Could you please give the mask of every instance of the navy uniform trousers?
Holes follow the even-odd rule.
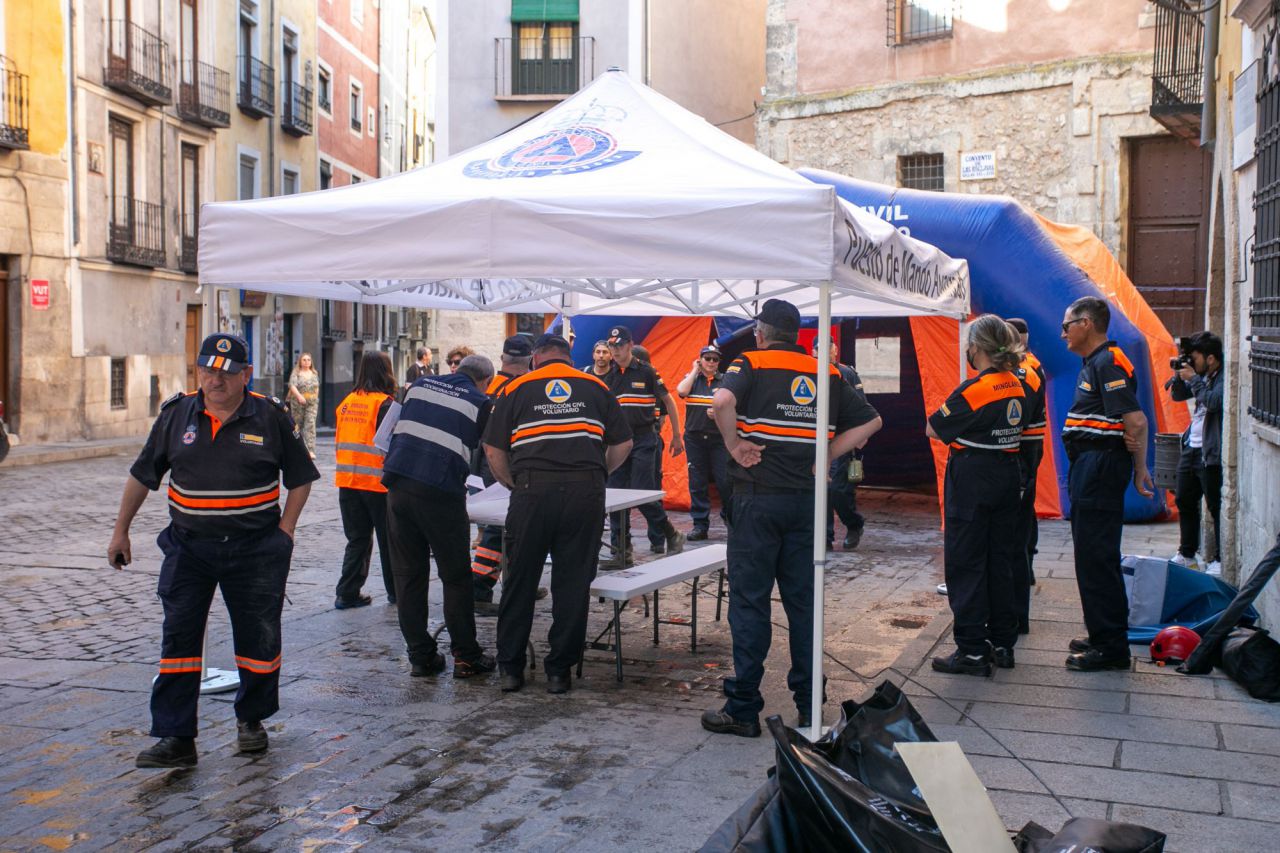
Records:
[[[719,493],[722,507],[721,514],[722,519],[726,516],[732,493],[732,486],[727,470],[729,454],[722,437],[717,433],[696,433],[684,432],[688,471],[688,483],[691,505],[690,514],[694,529],[705,531],[709,529],[711,505],[709,487],[713,481]]]
[[[1021,468],[1016,454],[994,451],[969,450],[950,454],[944,477],[944,570],[949,600],[954,617],[953,633],[958,650],[967,655],[988,655],[988,642],[997,647],[1013,648],[1017,637],[1013,573],[1023,568],[1024,550],[1017,538]]]
[[[1016,537],[1025,555],[1023,563],[1014,567],[1013,578],[1015,609],[1017,613],[1019,633],[1029,633],[1029,623],[1031,586],[1035,586],[1034,561],[1038,544],[1038,520],[1035,509],[1038,465],[1041,456],[1038,452],[1035,456],[1036,470],[1026,470],[1031,463],[1025,456],[1021,460],[1023,464],[1022,494],[1019,509]]]
[[[1076,453],[1071,458],[1068,480],[1076,578],[1090,643],[1109,655],[1128,656],[1128,603],[1121,566],[1121,544],[1124,516],[1124,496],[1133,472],[1132,457],[1121,445],[1114,449],[1092,450]]]
[[[607,483],[610,488],[653,490],[662,488],[657,478],[657,463],[655,456],[661,452],[659,437],[654,429],[645,430],[641,429],[633,434],[633,446],[627,458],[609,477]],[[648,525],[648,537],[651,544],[655,546],[665,542],[665,530],[669,521],[661,499],[638,507]],[[611,543],[615,551],[620,547],[621,532],[630,526],[631,509],[616,511],[611,514]]]
[[[220,587],[231,621],[239,683],[234,706],[237,719],[249,721],[265,720],[279,709],[279,673],[281,658],[281,615],[293,546],[291,538],[277,527],[223,539],[198,539],[170,525],[156,539],[164,555],[157,589],[164,611],[160,673],[151,690],[152,737],[195,737],[205,628],[215,589]]]

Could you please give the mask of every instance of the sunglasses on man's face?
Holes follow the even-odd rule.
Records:
[[[704,361],[713,362],[720,362],[721,360],[720,356],[711,355],[707,355],[702,357]]]
[[[1088,317],[1079,317],[1063,323],[1061,325],[1062,331],[1064,334],[1068,333],[1071,326],[1082,321],[1089,319]]]

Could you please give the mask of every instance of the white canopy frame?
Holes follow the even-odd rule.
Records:
[[[968,264],[898,232],[891,225],[838,199],[832,188],[811,183],[618,71],[610,70],[572,98],[501,137],[422,170],[322,192],[241,202],[205,204],[200,215],[200,284],[344,301],[434,309],[638,316],[713,315],[753,318],[768,298],[785,298],[817,322],[824,338],[834,315],[872,317],[921,315],[968,316]],[[820,735],[822,719],[827,441],[815,441],[812,738]],[[817,382],[816,424],[831,424],[830,383]],[[830,349],[818,347],[818,376],[829,374]]]

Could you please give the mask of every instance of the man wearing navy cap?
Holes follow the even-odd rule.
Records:
[[[205,625],[215,589],[220,589],[231,619],[240,686],[235,699],[238,750],[247,754],[268,749],[267,733],[260,722],[277,712],[281,657],[281,613],[297,522],[318,473],[294,423],[278,399],[246,391],[252,374],[246,341],[234,335],[214,334],[203,341],[197,361],[198,392],[176,394],[163,404],[146,444],[130,471],[106,556],[118,569],[131,562],[130,524],[150,491],[156,490],[167,472],[171,523],[156,540],[164,555],[157,588],[164,610],[161,658],[151,697],[152,733],[160,742],[138,754],[136,766],[154,768],[192,767],[196,764],[197,704],[202,673]],[[282,511],[280,506],[281,480],[288,494]]]

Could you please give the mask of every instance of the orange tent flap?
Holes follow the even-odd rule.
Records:
[[[910,324],[921,382],[925,418],[933,413],[944,403],[959,382],[959,324],[956,320],[940,317],[910,317]],[[943,498],[943,480],[948,454],[948,447],[940,441],[930,441],[936,472],[938,501],[941,510]]]
[[[689,371],[700,351],[711,339],[713,319],[707,317],[666,317],[659,320],[642,342],[652,357],[652,363],[664,381],[680,414],[682,429],[685,417],[684,401],[676,395],[676,385]],[[671,426],[668,422],[662,430],[667,444],[663,462],[663,488],[667,494],[663,505],[669,509],[686,510],[690,509],[687,464],[685,455],[673,458],[669,455],[671,442]]]
[[[1170,333],[1133,284],[1110,252],[1091,230],[1086,227],[1056,223],[1034,213],[1040,225],[1064,254],[1074,262],[1124,314],[1145,337],[1148,344],[1152,375],[1161,384],[1171,376],[1169,360],[1177,355],[1176,345]],[[1154,394],[1157,424],[1154,432],[1184,432],[1191,420],[1186,405],[1172,401],[1171,397],[1157,388]]]

